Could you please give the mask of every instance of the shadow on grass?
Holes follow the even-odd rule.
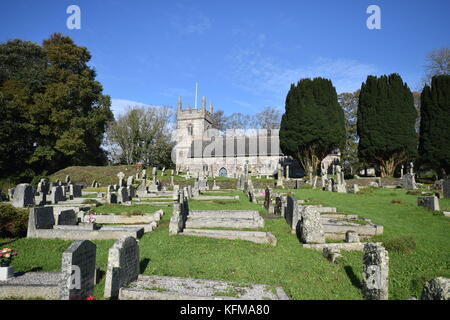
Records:
[[[358,289],[362,289],[362,284],[361,282],[354,272],[352,267],[350,266],[345,266],[344,269],[347,275],[351,281],[352,285]]]
[[[42,271],[43,268],[41,267],[35,267],[29,270],[20,272],[16,272],[15,274],[16,278],[17,276],[21,276],[27,273],[33,272],[37,272]]]
[[[150,261],[150,259],[149,258],[145,258],[140,261],[140,274],[143,274],[147,267]]]
[[[18,240],[16,239],[2,239],[3,242],[0,242],[0,247],[10,244]]]

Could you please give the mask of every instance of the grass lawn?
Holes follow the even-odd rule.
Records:
[[[190,210],[211,209],[257,209],[266,217],[264,230],[272,232],[278,240],[277,247],[237,240],[213,239],[185,236],[168,236],[168,226],[172,208],[147,205],[124,206],[118,205],[101,206],[95,209],[99,212],[118,213],[137,209],[150,214],[161,208],[166,213],[157,229],[140,239],[141,270],[145,274],[150,274],[265,284],[276,286],[282,286],[291,299],[362,299],[360,291],[362,267],[362,252],[343,252],[343,259],[337,264],[329,263],[319,252],[302,248],[295,235],[290,234],[290,229],[283,218],[271,216],[259,205],[249,202],[242,192],[226,192],[227,195],[240,195],[240,200],[189,201]],[[389,291],[391,299],[405,299],[413,296],[420,297],[420,292],[425,281],[438,276],[450,277],[450,219],[416,206],[416,196],[406,194],[405,190],[371,189],[361,194],[340,194],[309,189],[289,190],[300,199],[309,199],[327,206],[336,206],[339,211],[358,214],[384,226],[384,235],[375,237],[376,242],[404,236],[411,236],[416,240],[417,250],[409,254],[390,252],[390,283]],[[23,238],[15,240],[0,240],[0,246],[8,246],[18,251],[19,255],[13,263],[17,271],[59,271],[62,253],[72,241],[32,239]],[[106,272],[108,250],[115,240],[97,241],[97,265]],[[105,277],[94,290],[96,299],[102,299]],[[440,199],[441,208],[450,207],[450,199]],[[395,199],[402,202],[395,204],[390,202]]]

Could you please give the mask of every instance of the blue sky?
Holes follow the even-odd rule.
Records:
[[[321,0],[311,1],[263,0],[155,1],[46,0],[32,1],[15,0],[0,2],[0,42],[16,37],[40,43],[54,32],[60,32],[73,38],[78,45],[86,46],[92,54],[91,65],[95,68],[106,93],[113,99],[113,112],[118,115],[128,103],[176,106],[177,96],[181,95],[184,103],[194,104],[195,82],[199,84],[199,96],[205,95],[215,108],[224,110],[227,115],[236,112],[251,114],[261,111],[265,106],[274,106],[284,110],[284,99],[291,83],[305,77],[321,76],[331,79],[338,92],[353,91],[359,88],[369,74],[378,75],[398,72],[412,89],[418,89],[423,74],[426,54],[433,49],[450,45],[450,0],[389,0]],[[76,3],[81,9],[81,30],[70,30],[66,27],[67,7]],[[367,7],[374,4],[381,8],[381,30],[370,30],[366,27]]]

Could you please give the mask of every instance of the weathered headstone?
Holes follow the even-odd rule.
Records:
[[[417,197],[417,204],[418,206],[422,206],[434,211],[440,211],[439,201],[437,197],[435,196],[420,196],[422,197]]]
[[[35,200],[34,197],[34,193],[33,188],[30,184],[24,183],[16,186],[14,191],[12,205],[15,207],[21,207],[21,208],[34,205]]]
[[[118,298],[120,288],[126,286],[131,282],[137,280],[138,276],[140,272],[139,249],[138,243],[134,237],[124,237],[117,240],[109,250],[108,262],[105,285],[104,294],[105,297],[114,299]]]
[[[375,243],[365,243],[363,251],[363,284],[362,289],[364,297],[369,300],[388,300],[388,285],[389,263],[388,251],[383,247]]]
[[[134,177],[133,176],[129,176],[127,179],[127,186],[131,186],[132,185],[134,181]]]
[[[286,221],[291,227],[291,233],[296,233],[298,221],[299,221],[299,215],[298,204],[297,199],[293,196],[287,196],[287,202],[285,212],[285,216],[284,216]]]
[[[426,282],[423,289],[421,299],[424,300],[445,300],[450,301],[450,278],[439,277],[433,279]]]
[[[312,206],[303,206],[300,211],[301,212],[301,216],[298,230],[301,243],[325,243],[324,230],[323,226],[320,220],[320,212]],[[289,199],[288,204],[289,206]]]
[[[265,190],[264,206],[268,211],[271,205],[271,191],[267,186]]]
[[[125,174],[123,172],[119,172],[117,175],[117,176],[119,179],[119,187],[124,187],[125,185],[125,180],[124,182]]]
[[[93,292],[95,283],[96,261],[96,246],[93,242],[86,240],[79,240],[72,243],[68,249],[63,253],[61,274],[62,272],[60,295],[60,300],[86,300],[88,297],[93,295]]]
[[[417,189],[415,178],[414,174],[410,174],[412,173],[403,175],[402,182],[403,189],[404,188],[408,190],[413,190]]]

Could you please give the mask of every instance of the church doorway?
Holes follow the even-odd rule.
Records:
[[[227,177],[227,171],[226,169],[222,167],[219,171],[219,176],[223,177]]]

